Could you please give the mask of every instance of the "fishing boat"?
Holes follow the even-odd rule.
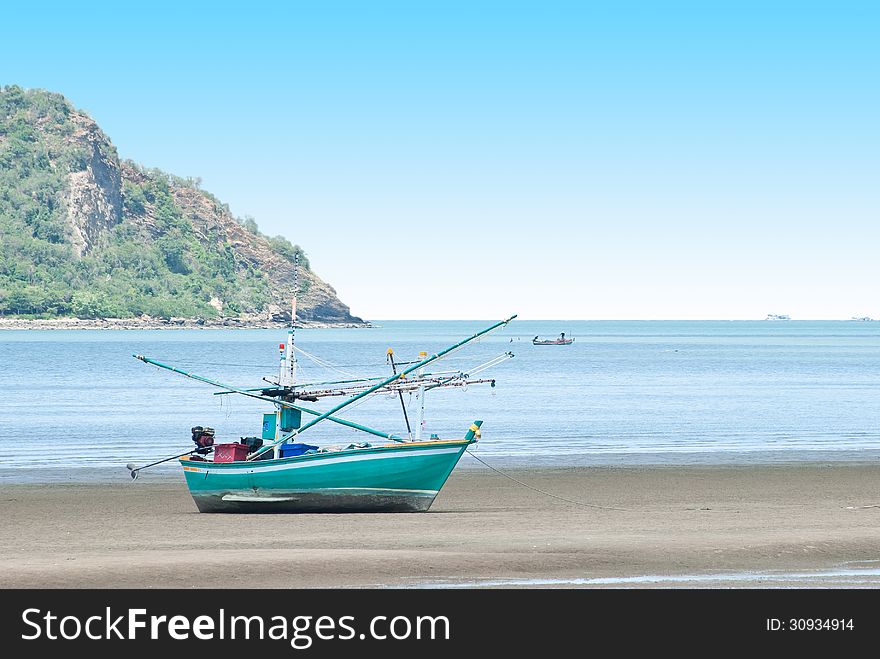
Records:
[[[560,336],[554,339],[541,339],[536,335],[532,341],[532,344],[538,346],[561,345],[570,345],[574,342],[574,338],[566,338],[565,333],[561,333]]]
[[[286,512],[416,512],[427,511],[467,448],[479,439],[482,420],[473,421],[459,439],[423,438],[425,392],[440,388],[496,383],[493,379],[474,379],[477,373],[514,356],[508,352],[468,371],[426,372],[424,368],[508,323],[517,316],[511,316],[431,356],[421,352],[418,360],[397,365],[390,348],[387,355],[393,373],[387,377],[374,377],[301,384],[296,382],[296,351],[293,320],[288,331],[288,341],[281,344],[278,376],[265,387],[237,388],[140,355],[133,355],[140,361],[216,387],[218,395],[236,394],[272,403],[275,411],[264,413],[261,437],[242,438],[240,442],[214,445],[215,430],[199,426],[192,427],[193,450],[141,467],[127,465],[134,480],[143,469],[178,458],[190,492],[200,513]],[[399,395],[407,425],[406,437],[385,432],[336,416],[345,408],[376,394],[390,392]],[[335,423],[382,439],[381,443],[360,442],[343,446],[323,447],[299,442],[300,435],[321,422]],[[403,400],[404,392],[417,395],[419,422],[412,430]],[[316,401],[326,397],[342,397],[346,399],[323,412],[303,406],[300,401]],[[296,304],[294,299],[291,317],[296,318]],[[303,424],[303,414],[315,417]]]

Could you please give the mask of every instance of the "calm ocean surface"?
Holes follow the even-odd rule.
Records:
[[[462,436],[473,419],[485,421],[476,454],[497,465],[601,465],[780,462],[880,459],[880,322],[824,321],[515,321],[510,326],[455,354],[433,369],[469,369],[509,350],[516,357],[478,376],[497,378],[498,387],[472,386],[467,391],[440,390],[428,394],[427,430],[448,438]],[[0,331],[0,480],[127,478],[126,462],[144,463],[191,448],[190,426],[214,426],[220,443],[259,433],[264,404],[237,396],[214,396],[210,387],[135,361],[134,352],[237,386],[258,386],[277,371],[277,344],[287,338],[284,330],[191,330],[81,331]],[[377,329],[297,330],[297,346],[355,375],[388,374],[384,352],[392,345],[399,361],[414,359],[420,350],[436,351],[490,324],[482,321],[377,321]],[[341,416],[384,430],[404,432],[398,398],[383,394]],[[345,444],[374,438],[325,422],[301,437],[316,444]],[[556,336],[563,331],[577,339],[571,347],[535,347],[529,342],[534,335]],[[300,357],[300,379],[316,381],[341,377]],[[466,456],[461,466],[476,464]]]

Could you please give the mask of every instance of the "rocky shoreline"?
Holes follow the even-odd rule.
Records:
[[[192,318],[161,318],[145,316],[130,318],[100,318],[96,319],[62,318],[42,319],[0,318],[0,330],[41,330],[110,329],[121,330],[132,329],[270,329],[285,328],[289,326],[289,321],[257,316],[245,316],[214,319]],[[297,321],[296,328],[369,328],[374,326],[369,322],[355,323],[343,322]]]

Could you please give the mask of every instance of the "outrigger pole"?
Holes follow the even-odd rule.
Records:
[[[196,449],[188,451],[184,453],[168,457],[138,468],[134,463],[129,463],[125,466],[130,470],[130,475],[132,480],[137,480],[140,471],[168,461],[197,453],[206,454],[210,449],[200,447]]]
[[[301,427],[265,446],[248,456],[247,460],[254,460],[270,449],[300,434],[323,420],[328,419],[338,411],[402,378],[411,373],[431,363],[488,333],[498,328],[506,325],[516,317],[515,313],[514,315],[491,326],[443,350],[388,378],[364,391],[344,401]]]

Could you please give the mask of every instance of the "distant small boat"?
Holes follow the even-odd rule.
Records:
[[[787,321],[791,320],[790,316],[786,314],[768,314],[765,320],[772,321]]]
[[[854,316],[850,318],[852,321],[869,322],[873,321],[874,319],[868,316],[864,316],[856,317],[858,316]]]
[[[558,338],[552,339],[540,339],[537,335],[532,341],[532,345],[570,345],[574,342],[574,338],[565,338],[565,334],[563,332]]]

